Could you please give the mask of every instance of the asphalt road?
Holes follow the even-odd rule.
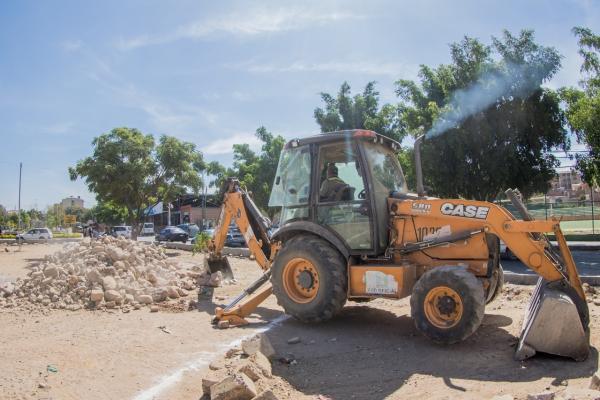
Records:
[[[600,276],[600,251],[572,251],[573,258],[578,268],[580,275],[589,276]],[[508,271],[521,274],[534,274],[534,272],[528,268],[518,260],[510,260],[503,257],[501,264],[505,271]]]

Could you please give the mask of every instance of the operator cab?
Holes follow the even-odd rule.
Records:
[[[372,131],[362,130],[348,130],[321,134],[288,142],[282,151],[269,202],[269,207],[281,207],[280,222],[281,229],[307,230],[321,234],[324,229],[346,248],[347,254],[362,255],[380,255],[388,245],[388,224],[389,218],[387,200],[392,192],[407,193],[406,183],[397,156],[400,147],[399,143]]]

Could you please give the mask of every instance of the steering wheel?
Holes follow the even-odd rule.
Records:
[[[361,199],[366,199],[366,191],[367,190],[363,189],[358,193],[358,198]]]

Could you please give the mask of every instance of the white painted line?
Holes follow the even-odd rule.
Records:
[[[144,390],[136,395],[132,400],[153,400],[161,393],[182,379],[184,372],[198,370],[207,367],[214,358],[225,350],[240,345],[242,341],[259,333],[265,332],[289,318],[286,314],[278,317],[265,326],[256,330],[251,333],[224,345],[218,345],[216,351],[210,352],[201,352],[197,358],[188,363],[184,366],[167,375],[160,377],[157,384],[149,388]]]

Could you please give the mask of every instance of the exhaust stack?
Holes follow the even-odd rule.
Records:
[[[421,135],[415,140],[414,147],[415,171],[416,176],[417,194],[420,198],[426,195],[424,188],[423,179],[422,165],[421,160],[421,144],[425,137],[425,135]]]

